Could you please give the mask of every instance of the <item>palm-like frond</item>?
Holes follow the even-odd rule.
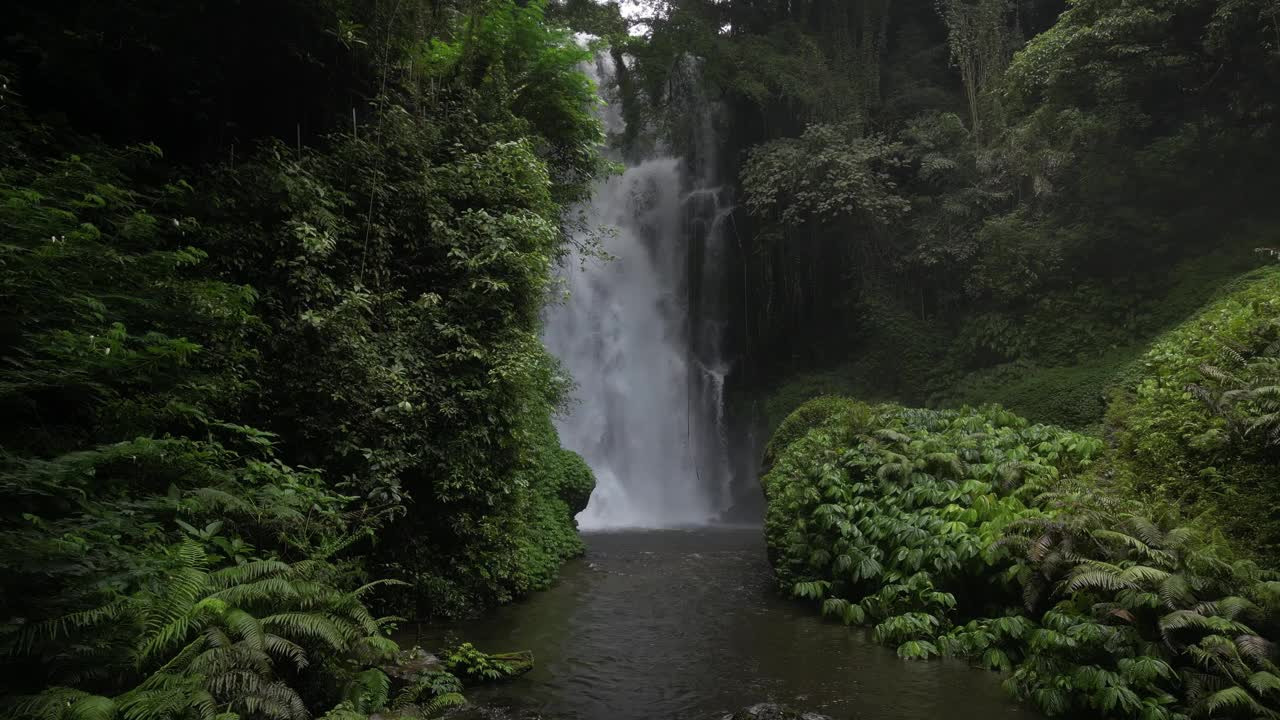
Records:
[[[6,713],[16,718],[32,718],[36,720],[63,720],[68,714],[71,707],[80,702],[92,697],[90,693],[78,689],[66,687],[52,687],[37,695],[13,698]]]
[[[1165,533],[1151,519],[1136,515],[1130,515],[1126,520],[1125,524],[1137,538],[1150,547],[1161,547],[1165,541]]]
[[[287,612],[267,616],[261,619],[262,626],[275,634],[287,637],[307,638],[322,641],[334,650],[345,650],[356,638],[351,627],[345,625],[333,617],[322,614],[299,612]]]
[[[1270,667],[1276,658],[1276,647],[1275,643],[1257,635],[1249,634],[1236,636],[1235,641],[1239,654],[1256,667]]]
[[[1256,717],[1272,718],[1277,717],[1277,713],[1261,705],[1244,687],[1232,686],[1220,690],[1207,697],[1202,704],[1203,709],[1209,716],[1227,710],[1241,710],[1246,711]]]
[[[290,565],[278,560],[266,559],[253,561],[220,569],[209,574],[210,588],[216,591],[248,584],[269,577],[287,574],[291,569]]]
[[[429,702],[422,706],[422,712],[424,717],[429,718],[435,718],[451,708],[460,707],[466,704],[466,700],[462,694],[454,692],[443,694],[434,698]]]
[[[1195,596],[1185,576],[1181,574],[1171,574],[1159,583],[1158,594],[1164,607],[1170,610],[1185,608],[1195,603]]]
[[[305,651],[300,645],[279,636],[271,634],[263,634],[263,645],[267,652],[276,657],[282,657],[292,662],[297,669],[301,670],[307,667],[308,661]]]

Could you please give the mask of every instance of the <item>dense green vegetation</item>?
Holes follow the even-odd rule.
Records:
[[[1173,512],[1129,499],[1101,470],[1112,459],[1102,440],[1049,426],[1032,424],[999,408],[952,411],[918,410],[826,398],[802,406],[779,429],[786,443],[764,481],[769,507],[765,530],[780,584],[795,596],[818,601],[825,616],[873,627],[873,637],[909,660],[950,654],[1007,674],[1006,689],[1048,715],[1127,718],[1270,717],[1280,706],[1280,674],[1272,647],[1280,627],[1280,583],[1203,526],[1182,523]]]
[[[868,404],[824,396],[803,404],[780,423],[766,452],[767,539],[779,582],[788,593],[820,602],[823,615],[873,627],[873,636],[910,660],[950,654],[1007,674],[1006,689],[1049,715],[1131,718],[1272,717],[1280,708],[1280,672],[1274,647],[1280,632],[1280,577],[1274,571],[1280,528],[1273,511],[1280,474],[1278,459],[1276,362],[1280,360],[1280,270],[1272,268],[1242,278],[1200,312],[1156,341],[1111,393],[1105,440],[1047,425],[1035,425],[997,406],[943,411]]]
[[[769,551],[784,592],[819,601],[824,614],[866,626],[907,659],[954,653],[1008,674],[1008,688],[1048,714],[1081,717],[1273,717],[1276,712],[1276,489],[1276,304],[1275,237],[1276,97],[1280,68],[1280,16],[1268,2],[1181,1],[710,2],[688,0],[650,18],[623,87],[656,101],[645,109],[676,147],[687,140],[665,84],[682,50],[698,54],[730,117],[722,170],[740,194],[733,227],[744,301],[734,324],[746,360],[735,379],[738,412],[759,408],[758,422],[773,434],[764,453]],[[903,405],[985,410],[909,410]]]
[[[1280,360],[1280,270],[1272,268],[1241,278],[1237,289],[1207,306],[1191,320],[1166,334],[1142,357],[1135,378],[1115,391],[1106,420],[1118,452],[1113,471],[1118,481],[1138,494],[1175,506],[1189,516],[1201,516],[1274,568],[1280,547],[1280,525],[1274,513],[1280,485],[1280,419],[1277,415],[1280,386],[1277,364]]]
[[[529,659],[459,645],[433,657],[390,640],[400,617],[467,616],[549,586],[563,561],[583,551],[573,520],[592,493],[591,469],[560,443],[552,422],[573,384],[540,343],[540,315],[569,239],[592,236],[572,208],[609,169],[579,30],[609,40],[627,129],[615,142],[629,158],[666,146],[713,171],[737,197],[723,276],[734,297],[726,345],[737,353],[728,389],[774,435],[764,452],[769,552],[783,588],[917,660],[948,653],[1006,673],[1009,690],[1052,716],[1259,718],[1279,715],[1280,285],[1275,169],[1280,161],[1280,14],[1274,0],[680,0],[643,7],[639,18],[584,0],[290,0],[226,3],[43,0],[6,8],[0,50],[0,514],[0,638],[6,714],[47,720],[431,717],[460,702],[463,686],[523,672]],[[689,82],[712,102],[691,109]],[[723,135],[705,147],[708,114]]]
[[[1277,157],[1278,15],[1270,2],[989,0],[785,3],[683,0],[645,18],[645,37],[622,42],[635,59],[623,87],[650,100],[638,109],[678,147],[689,144],[677,97],[668,90],[684,51],[702,56],[705,83],[727,107],[721,173],[735,180],[740,202],[733,224],[743,298],[733,338],[749,358],[735,380],[743,396],[771,395],[763,420],[771,428],[808,396],[852,390],[859,397],[941,407],[999,401],[1034,419],[1084,430],[1102,423],[1105,394],[1154,339],[1191,315],[1228,279],[1261,263],[1254,248],[1273,246],[1279,228],[1270,194]]]
[[[582,197],[602,166],[595,90],[578,65],[589,55],[535,3],[295,2],[221,6],[122,1],[29,3],[7,10],[0,92],[0,412],[6,420],[0,446],[0,551],[7,574],[0,594],[6,714],[51,719],[265,718],[430,716],[460,701],[461,683],[503,677],[519,668],[464,645],[435,665],[399,650],[389,636],[400,616],[468,615],[550,584],[563,560],[582,551],[572,516],[585,505],[594,480],[582,459],[562,448],[550,421],[568,386],[537,337],[552,261],[565,250],[564,207]],[[218,44],[216,27],[237,36],[236,48]],[[238,48],[261,51],[249,63]]]

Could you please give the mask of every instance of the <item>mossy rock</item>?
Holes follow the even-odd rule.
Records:
[[[558,497],[566,503],[572,515],[576,515],[585,509],[595,486],[594,476],[590,468],[581,456],[572,451],[561,449],[558,452],[559,480],[556,491]]]

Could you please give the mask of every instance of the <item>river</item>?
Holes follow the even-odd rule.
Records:
[[[477,705],[510,709],[509,715],[534,712],[550,720],[704,720],[759,702],[776,702],[846,720],[1029,720],[1038,716],[1017,706],[1000,688],[999,676],[952,661],[909,662],[871,641],[868,631],[822,620],[811,606],[786,600],[774,589],[760,528],[689,530],[631,531],[586,534],[587,555],[565,565],[556,586],[472,623],[452,626],[448,631],[486,651],[533,650],[536,669],[514,681],[467,692]],[[408,628],[401,639],[434,648],[443,640],[444,628]]]

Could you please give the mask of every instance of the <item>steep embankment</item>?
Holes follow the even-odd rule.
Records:
[[[1048,714],[1081,713],[1123,718],[1254,717],[1277,710],[1280,674],[1273,662],[1272,639],[1280,636],[1280,584],[1265,570],[1276,532],[1271,499],[1276,483],[1276,353],[1280,327],[1280,271],[1266,270],[1244,277],[1229,293],[1156,342],[1142,359],[1136,381],[1117,391],[1109,412],[1111,427],[1107,440],[1028,421],[1001,409],[921,410],[823,396],[800,407],[780,425],[766,453],[767,534],[772,561],[784,591],[820,602],[824,615],[874,627],[874,636],[908,659],[951,654],[1009,673],[1006,688]]]
[[[1275,513],[1280,504],[1280,321],[1280,269],[1270,268],[1247,274],[1223,289],[1223,294],[1194,317],[1157,340],[1140,360],[1132,382],[1115,390],[1107,414],[1107,430],[1114,446],[1112,467],[1119,483],[1138,497],[1180,508],[1187,517],[1203,516],[1204,522],[1222,529],[1241,546],[1274,565],[1280,543],[1280,522]]]

